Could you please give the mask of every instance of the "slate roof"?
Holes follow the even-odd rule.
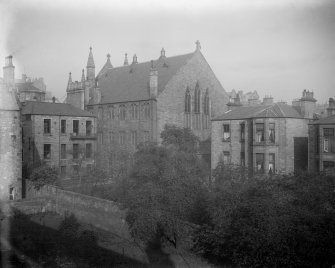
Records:
[[[312,124],[322,125],[325,124],[325,125],[327,124],[331,124],[335,125],[335,115],[330,115],[332,116],[329,116],[325,118],[320,119],[311,123]]]
[[[44,92],[45,94],[45,91],[42,91],[42,90],[38,88],[33,85],[33,82],[26,82],[22,83],[16,83],[16,87],[17,87],[19,92],[24,92],[28,91],[33,92]]]
[[[145,100],[149,99],[149,77],[151,65],[150,61],[146,62],[128,65],[114,68],[106,70],[106,72],[99,72],[103,74],[98,77],[98,84],[101,91],[101,103],[114,103],[121,102]],[[171,57],[162,57],[154,61],[154,66],[158,72],[158,93],[161,93],[164,89],[166,85],[170,80],[178,71],[195,53],[188,54]]]
[[[26,102],[22,104],[22,114],[44,115],[54,115],[82,117],[95,117],[95,116],[88,112],[77,108],[69,104],[61,103],[40,102],[34,101],[26,101]]]
[[[252,118],[304,118],[296,109],[291,106],[284,104],[275,103],[271,105],[242,106],[226,112],[222,115],[212,119],[212,121],[231,120],[247,119]]]

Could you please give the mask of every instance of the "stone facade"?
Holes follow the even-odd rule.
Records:
[[[268,173],[271,167],[271,172],[282,173],[287,174],[302,169],[307,169],[307,146],[308,128],[307,126],[309,121],[300,117],[280,116],[271,115],[271,112],[263,112],[267,109],[270,109],[276,105],[272,106],[259,106],[259,109],[245,109],[245,113],[239,113],[238,109],[243,108],[236,108],[235,115],[230,118],[226,114],[225,118],[212,120],[211,168],[214,169],[220,161],[234,164],[244,166],[253,172],[257,172]],[[264,114],[257,114],[259,112]]]
[[[136,54],[133,58],[133,62],[129,66],[127,57],[123,66],[114,68],[110,62],[110,54],[106,63],[95,79],[95,85],[89,77],[93,77],[94,69],[93,55],[91,49],[88,60],[86,81],[83,73],[81,82],[76,82],[78,87],[73,84],[71,75],[69,79],[68,94],[68,102],[80,108],[84,103],[85,109],[96,115],[98,119],[97,124],[98,143],[97,148],[102,160],[101,167],[113,167],[113,154],[118,151],[134,152],[138,144],[145,141],[160,142],[160,134],[166,124],[173,124],[178,126],[191,128],[196,135],[203,141],[209,139],[211,130],[210,126],[212,117],[220,114],[227,109],[228,96],[200,51],[200,46],[199,42],[195,52],[189,54],[167,58],[164,50],[163,48],[159,59],[151,62],[138,63]],[[186,109],[186,97],[187,91],[189,98],[189,109]],[[198,95],[194,96],[196,91]]]
[[[308,163],[309,171],[314,172],[326,172],[335,173],[335,138],[334,134],[335,130],[335,115],[332,115],[309,124],[309,144],[308,157],[309,165]]]
[[[43,103],[33,102],[28,102],[24,104],[22,111],[23,144],[24,168],[28,171],[42,163],[57,167],[61,176],[70,176],[78,172],[77,168],[90,168],[95,162],[96,140],[96,121],[95,117],[84,111],[79,112],[86,113],[87,115],[76,114],[76,112],[67,114],[66,110],[67,104],[44,103],[45,108],[50,106],[50,110],[58,111],[59,115],[45,111],[38,110],[37,106]],[[30,109],[27,107],[32,105],[36,108]]]
[[[22,177],[22,147],[19,103],[16,98],[14,80],[14,67],[12,63],[12,57],[10,56],[6,58],[6,64],[4,68],[4,79],[0,81],[0,168],[1,172],[0,185],[0,200],[21,199]]]

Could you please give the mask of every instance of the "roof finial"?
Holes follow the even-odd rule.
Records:
[[[90,50],[88,59],[87,63],[87,67],[95,68],[95,66],[92,52],[92,48],[90,45]]]
[[[135,64],[139,63],[137,61],[137,56],[135,53],[133,57],[133,62],[131,63]]]
[[[81,81],[84,82],[85,80],[85,76],[84,69],[82,69],[82,76]]]
[[[127,55],[127,53],[125,53],[124,66],[125,66],[129,65]]]
[[[196,46],[196,51],[200,51],[201,47],[200,41],[198,40],[195,42]]]
[[[72,81],[71,71],[70,73],[69,71],[69,78],[68,83],[71,83]]]

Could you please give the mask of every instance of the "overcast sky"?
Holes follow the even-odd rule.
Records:
[[[251,91],[257,90],[261,97],[271,95],[277,100],[290,100],[301,97],[302,89],[314,90],[316,99],[323,103],[330,97],[335,97],[335,0],[282,0],[230,1],[210,0],[202,1],[182,0],[164,1],[152,0],[130,1],[104,1],[100,0],[90,1],[2,0],[0,4],[0,64],[4,66],[4,57],[13,53],[17,77],[24,73],[32,77],[44,77],[48,89],[57,97],[61,99],[65,98],[68,73],[72,72],[72,80],[81,80],[81,69],[86,67],[89,49],[92,45],[97,74],[105,62],[107,53],[111,53],[111,61],[114,66],[122,65],[125,52],[129,55],[129,60],[135,52],[140,62],[158,58],[162,47],[166,49],[166,56],[171,56],[189,53],[195,50],[195,40],[201,40],[202,52],[226,91],[237,90]]]

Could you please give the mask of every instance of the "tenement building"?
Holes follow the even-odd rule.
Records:
[[[76,175],[83,169],[90,168],[94,163],[94,155],[96,148],[96,120],[94,115],[68,104],[31,101],[26,101],[22,106],[23,153],[23,161],[24,169],[28,174],[35,167],[43,163],[57,167],[61,176],[71,176]]]
[[[3,68],[3,79],[0,77],[0,169],[1,173],[0,180],[0,201],[18,199],[21,197],[22,181],[22,147],[21,136],[20,113],[19,102],[16,97],[15,86],[15,78],[14,74],[15,68],[12,61],[12,56],[7,56],[5,64]]]
[[[214,169],[221,160],[225,164],[233,164],[240,165],[247,168],[251,173],[290,173],[299,170],[303,170],[307,169],[308,162],[307,158],[308,148],[308,120],[293,107],[285,104],[277,103],[271,103],[266,105],[242,106],[231,109],[212,120],[212,134],[211,156],[212,169]]]
[[[313,172],[326,172],[335,173],[335,115],[330,115],[329,117],[323,118],[314,122],[309,124],[309,150],[308,154],[309,158],[309,170]]]
[[[107,62],[96,77],[92,50],[90,50],[87,66],[87,73],[86,78],[83,71],[81,82],[73,82],[70,75],[68,86],[67,102],[81,108],[84,107],[97,116],[98,152],[108,154],[103,160],[110,159],[110,155],[119,150],[133,152],[139,143],[148,141],[159,142],[161,133],[166,124],[173,124],[182,127],[190,128],[202,141],[209,140],[211,131],[211,118],[223,113],[227,108],[228,96],[201,52],[200,43],[196,42],[196,50],[189,54],[167,57],[163,48],[158,59],[140,63],[135,54],[130,64],[126,54],[123,66],[113,67],[110,60],[110,55],[107,55]],[[113,165],[112,160],[105,163],[105,167]]]

